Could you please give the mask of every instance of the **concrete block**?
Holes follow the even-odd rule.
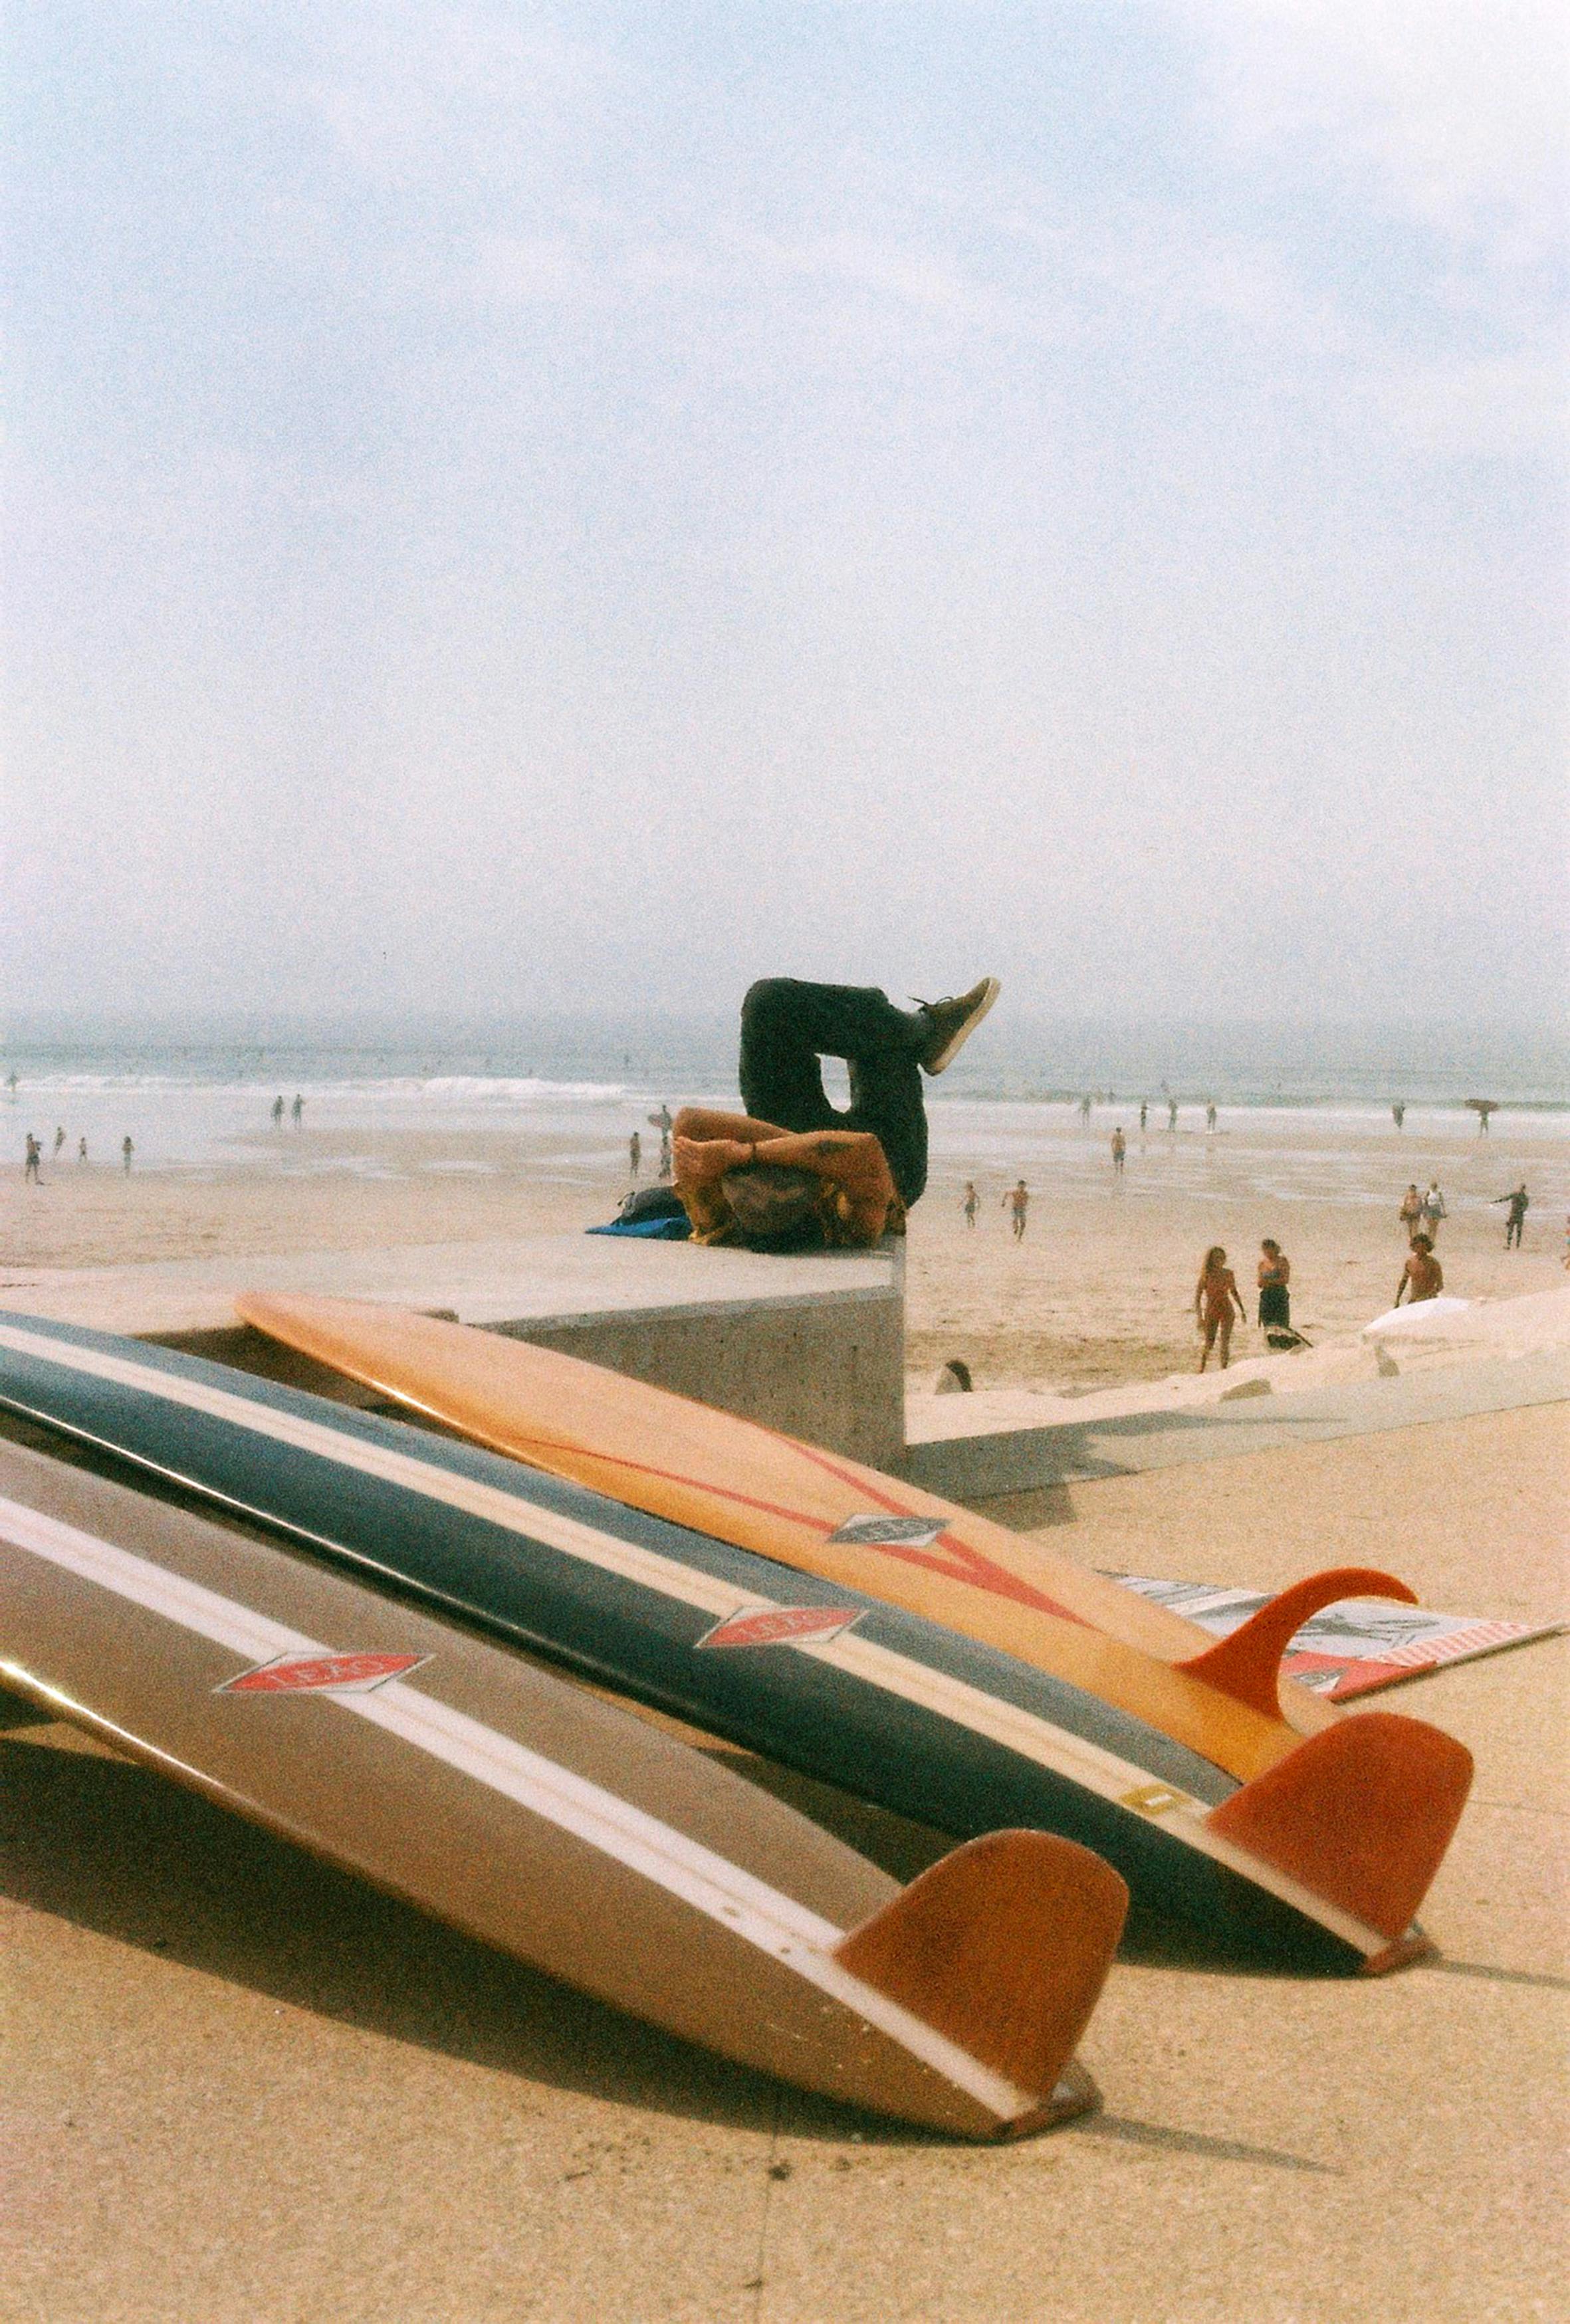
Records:
[[[284,1290],[400,1304],[552,1347],[892,1471],[904,1458],[902,1246],[784,1258],[620,1238],[564,1235],[485,1243],[167,1262],[133,1268],[14,1274],[0,1290],[0,1306],[147,1339],[371,1408],[384,1408],[374,1395],[274,1344],[236,1320],[232,1297],[242,1288]]]

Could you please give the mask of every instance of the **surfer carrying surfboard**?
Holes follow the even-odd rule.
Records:
[[[780,978],[755,982],[743,1001],[739,1078],[744,1114],[684,1108],[675,1122],[675,1184],[699,1241],[778,1250],[873,1246],[885,1231],[901,1231],[906,1213],[926,1186],[928,1139],[921,1076],[943,1072],[998,998],[998,980],[987,976],[963,995],[901,1010],[882,991]],[[822,1058],[844,1058],[849,1070],[851,1105],[843,1111],[832,1105],[823,1084]]]

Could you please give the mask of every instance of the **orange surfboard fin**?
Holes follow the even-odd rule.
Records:
[[[916,1878],[898,1897],[841,1940],[835,1956],[844,1966],[1010,2081],[1041,2099],[1039,2107],[1000,2127],[999,2135],[1013,2137],[1097,2105],[1100,2093],[1072,2055],[1104,1986],[1122,1927],[1130,1895],[1124,1882],[1102,1858],[1077,1844],[1044,1832],[1014,1830],[990,1833],[958,1847]]]
[[[1384,1598],[1417,1604],[1416,1594],[1401,1581],[1377,1570],[1342,1567],[1309,1576],[1279,1593],[1234,1631],[1196,1655],[1175,1665],[1272,1720],[1280,1719],[1279,1683],[1280,1662],[1294,1635],[1313,1614],[1339,1600],[1357,1597]]]
[[[1389,1712],[1353,1715],[1306,1741],[1209,1812],[1207,1826],[1382,1933],[1396,1948],[1408,1930],[1454,1835],[1471,1784],[1473,1764],[1466,1747],[1426,1722]],[[1367,1969],[1393,1965],[1399,1954],[1372,1956]]]

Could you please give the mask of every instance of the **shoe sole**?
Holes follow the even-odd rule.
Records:
[[[943,1072],[993,1005],[1001,991],[1001,981],[994,977],[986,979],[983,997],[968,1016],[956,1028],[936,1059],[923,1068],[931,1078]]]

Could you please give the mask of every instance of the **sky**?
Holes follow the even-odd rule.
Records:
[[[514,0],[61,0],[11,19],[7,754],[1,816],[4,987],[12,1010],[390,1012],[727,1007],[759,973],[816,973],[933,995],[993,971],[1025,1014],[1546,1022],[1563,996],[1566,554],[1562,356],[1566,62],[1562,10],[1528,0],[586,0],[569,7]]]

